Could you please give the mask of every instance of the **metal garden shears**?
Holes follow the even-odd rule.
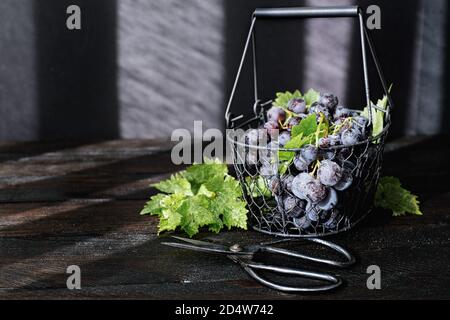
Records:
[[[307,292],[318,292],[331,290],[340,286],[343,282],[340,277],[327,273],[316,271],[311,271],[272,265],[267,265],[263,263],[254,261],[253,258],[256,253],[265,253],[276,254],[296,258],[329,266],[340,268],[345,268],[355,264],[355,259],[347,250],[336,244],[322,239],[314,238],[307,238],[301,239],[329,248],[345,258],[343,261],[323,259],[298,252],[275,247],[270,245],[283,242],[292,241],[295,239],[285,239],[252,245],[247,245],[243,246],[236,244],[229,246],[203,241],[190,239],[176,236],[171,237],[183,242],[162,242],[162,244],[174,247],[204,252],[224,254],[230,259],[241,266],[252,278],[261,284],[268,287],[279,291],[292,293]],[[323,285],[304,287],[289,286],[273,282],[259,275],[256,271],[268,271],[280,274],[287,275],[316,280],[324,283]]]

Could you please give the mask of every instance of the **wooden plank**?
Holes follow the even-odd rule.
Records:
[[[171,173],[184,167],[174,166],[170,160],[170,152],[163,153],[151,154],[143,156],[131,157],[121,160],[102,162],[98,163],[90,161],[77,161],[67,164],[65,159],[60,160],[59,164],[52,164],[30,165],[26,164],[14,165],[3,165],[0,180],[0,202],[33,202],[66,200],[74,198],[102,198],[144,199],[148,197],[148,185],[166,177]],[[14,174],[21,171],[22,174]]]
[[[116,296],[146,298],[228,298],[230,294],[244,298],[260,297],[279,298],[280,294],[252,283],[238,266],[233,264],[224,257],[188,252],[171,248],[162,247],[156,239],[141,239],[134,235],[126,239],[90,239],[81,240],[77,238],[62,240],[58,239],[52,243],[45,243],[50,240],[19,242],[13,241],[2,244],[11,251],[27,247],[28,255],[39,247],[54,250],[31,258],[14,261],[10,258],[3,262],[1,268],[0,297],[5,298],[16,296],[27,298],[39,296],[43,289],[49,289],[50,297],[54,289],[61,297],[74,295],[65,286],[66,275],[65,269],[68,265],[75,264],[79,265],[82,271],[83,290],[77,293],[77,297],[111,297]],[[403,229],[388,229],[383,232],[371,233],[373,245],[366,245],[367,233],[359,235],[354,231],[353,236],[344,236],[337,241],[346,245],[359,254],[359,263],[350,270],[336,272],[347,280],[347,288],[338,291],[331,296],[337,298],[418,298],[423,297],[448,298],[450,281],[447,271],[447,255],[448,239],[445,243],[415,241],[419,231],[409,229],[396,239],[390,239],[389,234]],[[382,291],[371,291],[366,288],[366,267],[373,264],[380,265],[382,272]],[[253,232],[243,233],[236,232],[228,234],[228,240],[245,237],[252,241],[261,240],[261,236]],[[449,227],[426,231],[419,230],[425,236],[446,236]],[[299,267],[304,265],[290,261],[291,266]],[[273,259],[270,262],[284,264],[287,262]],[[314,295],[301,295],[298,297],[314,297]],[[351,242],[362,238],[364,242]],[[218,290],[223,285],[226,290]],[[145,287],[149,291],[140,291]]]
[[[49,289],[49,296],[71,297],[75,294],[65,289],[65,269],[68,265],[77,264],[82,268],[84,289],[76,294],[77,297],[118,297],[120,289],[124,297],[155,298],[176,298],[224,297],[228,294],[238,294],[248,298],[259,296],[270,298],[280,297],[279,293],[253,285],[241,270],[223,257],[174,249],[162,246],[155,234],[157,222],[153,217],[140,217],[137,213],[142,205],[142,201],[73,201],[59,204],[48,203],[36,208],[31,204],[11,204],[1,207],[0,215],[4,217],[0,226],[1,259],[0,266],[0,298],[34,298],[44,295],[43,288]],[[333,296],[337,298],[412,297],[428,296],[439,297],[449,296],[450,281],[447,273],[449,238],[449,214],[442,214],[449,197],[441,200],[441,208],[429,210],[424,218],[414,217],[397,218],[388,223],[377,225],[367,222],[352,232],[334,237],[337,242],[346,246],[357,254],[360,260],[357,266],[351,270],[338,272],[348,281],[348,288],[337,292]],[[209,235],[210,239],[226,243],[266,241],[271,238],[255,232],[232,231],[216,235]],[[365,288],[366,277],[365,268],[372,263],[382,267],[384,287],[381,294]],[[315,254],[322,254],[323,249],[310,247]],[[215,290],[224,285],[224,291],[201,291],[207,288]],[[414,285],[413,292],[404,291]],[[289,262],[277,260],[272,263],[284,263]],[[299,246],[303,251],[308,248]],[[12,210],[17,214],[9,214]]]

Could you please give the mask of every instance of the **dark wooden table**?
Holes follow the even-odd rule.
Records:
[[[158,220],[152,217],[141,217],[138,213],[148,197],[156,192],[147,186],[181,168],[171,164],[168,142],[136,140],[87,143],[0,143],[0,298],[135,298],[170,299],[174,298],[239,299],[255,298],[272,299],[342,298],[346,299],[373,298],[450,298],[450,211],[450,143],[447,138],[434,138],[401,140],[390,147],[385,157],[384,174],[399,176],[405,186],[420,195],[424,216],[392,218],[383,211],[378,211],[351,232],[330,238],[352,250],[358,258],[358,264],[350,270],[336,272],[347,280],[346,286],[332,293],[316,295],[289,295],[270,290],[256,284],[238,267],[224,257],[184,251],[162,246],[156,234]],[[235,231],[217,234],[202,234],[208,238],[221,241],[261,241],[269,238],[252,231]],[[375,264],[381,268],[381,290],[368,290],[366,267]],[[68,290],[66,268],[70,265],[78,265],[81,269],[81,290]]]

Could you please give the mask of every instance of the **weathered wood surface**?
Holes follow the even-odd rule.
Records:
[[[392,218],[380,210],[350,232],[330,238],[350,249],[358,258],[358,264],[350,270],[337,270],[347,281],[347,286],[332,293],[316,295],[292,295],[279,293],[260,286],[250,280],[242,270],[224,257],[184,251],[162,246],[156,234],[157,220],[152,217],[142,217],[137,214],[148,196],[155,192],[147,186],[180,168],[171,164],[167,142],[138,140],[89,143],[35,143],[29,144],[1,143],[0,149],[0,299],[27,298],[145,298],[160,299],[167,298],[244,299],[251,298],[272,299],[342,298],[346,299],[373,298],[450,298],[449,252],[450,244],[450,185],[450,142],[443,138],[428,138],[386,153],[383,173],[398,176],[408,188],[419,194],[425,216]],[[202,234],[210,239],[231,243],[235,241],[254,242],[269,239],[260,233],[235,231],[218,234]],[[71,291],[66,288],[66,267],[74,264],[80,266],[82,274],[82,290]],[[366,267],[373,264],[379,265],[382,272],[382,290],[368,290],[366,286]],[[298,244],[299,249],[323,253],[320,248]],[[292,266],[293,261],[284,261]]]

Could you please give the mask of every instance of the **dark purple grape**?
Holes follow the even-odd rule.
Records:
[[[330,140],[330,146],[336,146],[341,144],[341,139],[340,135],[329,135],[328,137]]]
[[[330,150],[319,150],[319,152],[318,156],[320,159],[327,160],[333,160],[336,156],[336,151]]]
[[[337,118],[339,119],[335,119],[333,122],[333,124],[337,126],[342,124],[346,118]],[[339,132],[342,130],[337,131]]]
[[[299,118],[298,118],[293,117],[289,119],[287,125],[287,130],[290,131],[293,129],[291,128],[299,124],[300,121]]]
[[[335,229],[337,226],[341,218],[341,217],[338,210],[336,209],[334,209],[331,214],[329,218],[323,225],[325,228],[330,229]]]
[[[323,137],[319,139],[318,143],[320,148],[328,148],[330,145],[330,139],[327,137]]]
[[[325,199],[324,199],[317,204],[317,207],[323,210],[330,210],[334,208],[337,204],[338,203],[338,199],[337,192],[333,189],[335,188],[330,188],[328,193]]]
[[[306,145],[300,149],[300,155],[301,157],[308,165],[317,159],[317,148],[313,145]]]
[[[341,160],[345,160],[349,158],[351,156],[352,152],[351,148],[343,148],[338,150],[337,158]]]
[[[300,98],[296,98],[290,100],[287,105],[288,110],[289,110],[297,114],[305,113],[306,111],[306,104],[304,100]]]
[[[294,158],[293,162],[296,169],[301,172],[303,171],[307,171],[308,169],[309,164],[299,155],[298,155]]]
[[[304,189],[304,193],[307,199],[311,201],[314,205],[315,204],[321,201],[326,197],[328,193],[328,189],[319,181],[315,179],[313,179],[313,180],[307,183]]]
[[[330,160],[324,160],[322,161],[321,161],[317,172],[317,176],[319,180],[323,185],[328,186],[333,186],[337,184],[340,180],[342,176],[343,171],[341,167],[335,162]]]
[[[339,145],[341,142],[340,136],[338,135],[329,135],[325,137],[319,139],[319,147],[322,148],[327,148]]]
[[[272,121],[276,122],[280,121],[284,121],[286,117],[286,113],[285,112],[282,108],[278,107],[271,107],[267,112],[267,117],[268,121]]]
[[[369,121],[366,117],[362,116],[359,115],[352,118],[352,121],[358,126],[364,128],[368,125],[368,121]]]
[[[293,221],[294,225],[301,229],[306,229],[311,226],[311,222],[306,215],[299,218],[294,218]]]
[[[286,131],[284,131],[279,135],[278,140],[280,146],[283,146],[290,141],[291,137],[290,133]]]
[[[298,218],[304,215],[305,212],[306,202],[307,201],[301,200],[295,197],[296,201],[296,205],[295,207],[291,207],[291,210],[287,211],[289,210],[285,209],[289,207],[289,204],[284,204],[285,208],[284,211],[287,217],[292,218]],[[291,201],[293,200],[288,200]],[[279,210],[282,211],[284,210]]]
[[[321,113],[329,120],[331,120],[331,116],[330,111],[327,107],[317,102],[314,102],[309,109],[309,114],[313,114],[314,112],[317,116],[317,119],[319,119],[319,114]]]
[[[305,114],[301,114],[297,117],[291,117],[288,121],[287,126],[287,130],[290,131],[291,131],[293,127],[299,124],[302,119],[306,117],[306,115]]]
[[[336,120],[344,118],[350,117],[352,113],[349,109],[342,106],[338,106],[335,111],[333,116],[334,120]]]
[[[309,220],[313,221],[315,222],[319,220],[320,209],[319,209],[313,205],[309,202],[308,202],[305,209],[306,214]]]
[[[328,137],[323,137],[319,139],[318,143],[320,148],[328,148],[329,146],[330,141],[329,141]]]
[[[353,181],[353,178],[350,172],[344,171],[344,172],[341,179],[333,188],[339,191],[341,191],[345,190],[350,187]]]
[[[307,183],[308,183],[314,180],[314,179],[310,174],[306,173],[300,173],[299,175],[295,176],[292,182],[292,193],[296,196],[301,199],[307,199],[306,197],[305,190]]]
[[[334,187],[336,190],[341,191],[345,190],[350,187],[353,181],[353,172],[356,166],[354,163],[348,160],[345,160],[341,162],[341,167],[343,170],[343,174],[341,179]]]
[[[318,102],[328,108],[329,111],[333,113],[338,104],[338,98],[334,95],[330,93],[322,93],[319,98]]]
[[[280,187],[281,185],[280,180],[277,176],[273,176],[267,179],[267,186],[272,193],[274,194],[278,194],[280,191]]]
[[[354,163],[348,160],[344,160],[340,162],[341,167],[343,170],[342,178],[341,179],[333,188],[339,191],[341,191],[345,190],[350,187],[353,181],[353,171],[355,170],[356,166]]]
[[[294,179],[294,176],[292,175],[285,175],[282,180],[284,188],[290,192],[292,192],[292,183]]]
[[[279,126],[278,122],[273,121],[269,121],[264,124],[264,127],[267,131],[272,140],[276,140],[278,138],[279,132]]]
[[[297,208],[298,204],[299,206],[300,201],[298,198],[290,196],[285,196],[283,199],[283,204],[284,212],[288,213]]]
[[[361,131],[354,127],[350,127],[350,128],[344,130],[341,135],[342,144],[348,146],[356,144],[362,141],[363,140],[363,136]]]

